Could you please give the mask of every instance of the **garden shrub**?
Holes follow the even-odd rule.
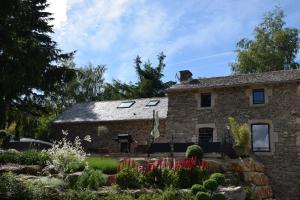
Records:
[[[189,158],[193,158],[193,157],[197,158],[198,161],[202,160],[204,152],[203,152],[202,148],[198,145],[191,145],[190,147],[189,145],[186,151],[186,157]]]
[[[164,190],[161,196],[160,200],[178,200],[182,199],[179,197],[181,196],[177,194],[176,190],[173,187],[169,187],[171,188],[166,188],[168,189]]]
[[[1,164],[12,163],[20,163],[20,153],[15,151],[4,151],[6,152],[1,152],[0,155],[0,162]]]
[[[76,183],[76,187],[79,188],[84,188],[96,190],[100,187],[105,185],[106,183],[106,178],[100,170],[87,169],[83,171],[82,175],[79,176],[77,181]]]
[[[196,195],[196,199],[199,200],[211,200],[210,194],[206,192],[198,192]]]
[[[213,194],[211,199],[214,200],[227,200],[227,197],[223,194],[219,193],[217,194]]]
[[[67,164],[66,168],[66,172],[69,173],[77,172],[82,171],[85,169],[86,165],[87,164],[83,161],[84,162],[74,162]]]
[[[218,186],[218,182],[216,180],[212,179],[209,179],[203,182],[203,184],[204,188],[211,191],[215,191],[216,190]]]
[[[81,139],[77,136],[72,143],[65,138],[69,134],[65,131],[63,131],[64,136],[61,141],[56,141],[53,145],[53,147],[47,150],[48,155],[49,153],[50,160],[51,161],[46,164],[54,166],[54,168],[58,171],[62,173],[64,173],[68,172],[69,168],[68,167],[70,163],[74,164],[77,163],[80,165],[85,160],[86,154],[83,148],[81,143]],[[88,142],[88,138],[90,141],[90,137],[86,136]]]
[[[87,158],[86,161],[88,164],[89,168],[100,170],[104,173],[107,174],[116,174],[117,172],[117,168],[119,164],[119,161],[115,159],[111,158],[99,157],[90,157],[92,158]]]
[[[21,152],[10,150],[3,152],[0,153],[0,163],[4,164],[11,163],[21,164],[28,165],[38,165],[45,166],[47,161],[49,161],[49,157],[47,153],[44,151],[30,150],[22,152]]]
[[[165,187],[175,186],[173,187],[175,187],[178,181],[178,173],[177,175],[176,171],[170,169],[164,168],[166,169],[162,169],[162,179]]]
[[[138,197],[138,200],[158,200],[160,197],[161,196],[156,193],[144,193],[142,194]]]
[[[60,199],[63,200],[98,200],[97,194],[95,192],[88,190],[74,190],[70,189],[63,193]]]
[[[162,170],[158,168],[155,168],[146,173],[144,177],[144,181],[147,186],[154,187],[162,188],[164,187],[164,183],[162,175]]]
[[[131,195],[127,194],[109,194],[109,195],[103,198],[99,199],[100,200],[134,200],[134,199]]]
[[[191,185],[195,184],[200,183],[202,184],[204,180],[208,179],[209,175],[208,171],[204,169],[196,168],[192,168],[194,169],[190,170],[191,184]]]
[[[49,161],[49,156],[45,151],[29,150],[21,153],[19,153],[20,164],[31,165],[37,165],[46,166],[47,161]]]
[[[245,200],[251,200],[252,198],[253,192],[250,186],[246,186],[244,189],[246,196]]]
[[[141,187],[140,186],[140,176],[138,172],[137,172],[132,168],[126,167],[128,168],[124,168],[119,172],[117,174],[116,181],[119,186],[124,189],[128,188],[132,188],[132,189]]]
[[[29,199],[40,200],[52,200],[57,199],[59,198],[55,198],[49,191],[49,190],[43,183],[39,182],[26,182],[26,188]]]
[[[177,171],[178,178],[177,187],[182,188],[190,188],[192,184],[191,181],[191,173],[189,169],[182,168]]]
[[[199,192],[206,192],[207,191],[204,187],[203,185],[199,184],[194,184],[191,188],[191,190],[193,194],[197,194]]]
[[[223,185],[225,182],[225,178],[224,174],[220,173],[213,173],[212,175],[211,173],[210,179],[213,179],[217,181],[218,185]]]
[[[0,175],[0,193],[4,194],[7,199],[12,200],[29,200],[29,194],[24,184],[20,181],[16,179],[16,175],[10,172],[8,172]]]

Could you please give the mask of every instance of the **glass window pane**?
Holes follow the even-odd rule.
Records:
[[[117,107],[120,108],[128,108],[132,106],[135,102],[136,101],[126,101],[128,102],[123,102]]]
[[[253,104],[264,104],[265,102],[265,98],[264,89],[256,89],[254,90],[253,91]]]
[[[205,94],[201,94],[201,107],[211,107],[211,94],[209,93],[203,93]]]
[[[213,128],[200,128],[199,131],[199,141],[200,145],[202,143],[212,143],[213,141]]]
[[[161,101],[158,100],[150,100],[146,106],[155,106]]]
[[[252,125],[252,143],[253,151],[270,151],[269,142],[269,125],[267,124],[256,124]]]

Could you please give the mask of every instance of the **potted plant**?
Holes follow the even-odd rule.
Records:
[[[250,137],[250,132],[247,124],[246,123],[242,124],[237,123],[237,122],[233,117],[229,117],[228,119],[230,130],[231,136],[233,137],[234,141],[233,149],[234,149],[237,155],[241,157],[245,157],[249,156]]]

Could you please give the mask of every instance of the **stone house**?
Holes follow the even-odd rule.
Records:
[[[236,118],[238,122],[248,124],[251,131],[251,147],[254,157],[265,164],[266,172],[271,179],[271,183],[277,199],[300,199],[300,70],[281,71],[269,72],[258,74],[250,74],[208,78],[193,79],[191,73],[186,71],[181,73],[180,82],[166,90],[167,98],[157,98],[84,103],[75,105],[53,121],[52,126],[53,137],[59,137],[62,129],[70,131],[72,137],[76,135],[83,136],[89,133],[92,137],[92,143],[87,147],[101,152],[122,152],[129,147],[122,143],[121,139],[117,142],[114,138],[131,135],[133,142],[130,148],[130,152],[146,152],[142,150],[149,140],[149,134],[153,125],[153,110],[159,111],[161,136],[154,142],[159,152],[169,152],[173,144],[175,151],[184,152],[186,146],[193,143],[199,143],[203,148],[205,152],[219,151],[222,144],[229,137],[228,122],[229,115]]]
[[[228,130],[227,126],[229,116],[236,118],[238,122],[247,123],[251,131],[251,148],[255,157],[265,164],[267,174],[271,177],[272,187],[276,194],[276,198],[281,199],[300,199],[300,70],[292,70],[288,71],[280,71],[255,74],[240,75],[210,78],[192,79],[192,76],[185,77],[180,84],[175,85],[167,90],[169,100],[168,105],[168,113],[166,129],[169,137],[171,134],[175,141],[200,143],[204,142],[214,143],[222,141],[224,137],[228,136]]]
[[[54,139],[62,138],[62,130],[67,130],[69,133],[68,137],[72,139],[76,136],[82,138],[86,135],[91,135],[92,143],[86,143],[86,148],[90,151],[100,153],[107,153],[134,152],[138,151],[142,152],[146,151],[146,144],[149,140],[150,133],[153,127],[153,110],[157,111],[160,121],[159,129],[161,138],[165,137],[165,127],[167,115],[168,99],[164,97],[165,98],[151,98],[127,100],[110,101],[92,102],[76,104],[61,114],[51,123],[52,137]]]

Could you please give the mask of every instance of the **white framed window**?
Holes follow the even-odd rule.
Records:
[[[253,89],[252,92],[252,104],[255,105],[261,104],[265,104],[265,90],[263,89]]]
[[[256,124],[251,124],[251,141],[252,151],[255,152],[269,152],[271,151],[270,138],[270,125],[267,123],[254,123]]]

